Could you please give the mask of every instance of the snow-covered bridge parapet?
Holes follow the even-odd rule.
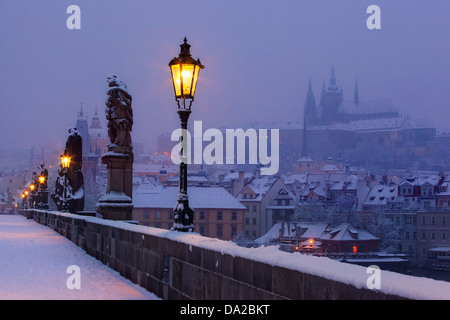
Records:
[[[226,299],[234,300],[241,299],[382,299],[450,299],[450,283],[424,278],[419,278],[381,270],[379,277],[380,289],[368,289],[368,281],[371,276],[365,267],[338,262],[324,257],[305,256],[298,253],[288,253],[280,251],[275,247],[246,248],[240,247],[230,242],[204,237],[196,234],[176,232],[122,222],[57,212],[34,210],[31,215],[35,221],[48,226],[78,245],[88,253],[132,281],[165,299],[197,299],[201,300]]]

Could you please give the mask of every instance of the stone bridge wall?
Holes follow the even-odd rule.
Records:
[[[117,271],[126,278],[164,299],[235,300],[240,299],[393,299],[422,299],[423,296],[412,294],[407,287],[392,288],[391,272],[383,275],[389,283],[389,290],[368,290],[365,283],[369,276],[364,267],[336,262],[329,259],[282,252],[273,248],[243,248],[229,242],[208,238],[195,234],[189,234],[130,224],[125,222],[113,221],[65,213],[36,210],[29,210],[25,214],[37,222],[47,226],[71,241],[104,264]],[[395,274],[395,277],[409,277],[398,281],[407,283],[411,277]],[[439,284],[427,283],[425,287],[431,287],[430,291]],[[449,285],[445,290],[450,293]]]

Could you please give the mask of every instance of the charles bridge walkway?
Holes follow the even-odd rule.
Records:
[[[0,253],[9,259],[2,259],[0,297],[8,299],[151,299],[177,300],[181,299],[204,300],[284,300],[331,299],[364,300],[381,299],[450,300],[450,283],[426,278],[414,277],[387,271],[379,271],[379,288],[370,288],[371,275],[365,267],[338,262],[327,258],[282,252],[275,247],[245,248],[230,242],[204,237],[194,233],[178,232],[93,217],[60,212],[29,209],[22,212],[22,216],[0,216]],[[71,275],[66,268],[70,265],[80,266],[82,290],[70,290],[67,282]],[[60,268],[54,273],[49,266]]]

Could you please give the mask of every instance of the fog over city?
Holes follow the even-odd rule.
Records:
[[[50,144],[63,146],[69,128],[74,126],[81,103],[88,116],[92,117],[96,108],[103,124],[108,74],[115,73],[125,81],[132,96],[135,121],[132,134],[134,141],[144,142],[149,152],[156,147],[156,138],[159,134],[172,131],[179,126],[168,62],[177,55],[184,36],[189,40],[193,57],[199,58],[206,67],[201,73],[191,120],[202,120],[205,127],[235,127],[242,123],[303,121],[303,111],[309,78],[317,100],[324,82],[328,83],[331,68],[334,64],[338,87],[343,90],[344,100],[352,100],[357,78],[360,100],[389,99],[400,114],[422,119],[427,117],[440,133],[448,129],[449,100],[447,86],[450,81],[450,70],[448,33],[450,22],[445,13],[450,11],[450,3],[445,0],[436,0],[431,3],[418,0],[374,1],[347,0],[343,1],[229,1],[223,2],[194,0],[187,5],[185,1],[65,1],[18,1],[0,0],[0,95],[2,103],[0,122],[1,147],[41,148]],[[70,30],[66,27],[67,7],[74,3],[81,8],[81,30]],[[381,30],[369,30],[365,23],[370,15],[365,11],[372,3],[381,7]]]

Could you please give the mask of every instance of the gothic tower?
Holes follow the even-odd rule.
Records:
[[[89,136],[88,125],[87,116],[84,115],[83,108],[83,103],[81,103],[80,111],[78,113],[76,124],[77,131],[78,131],[82,138],[83,143],[82,146],[82,151],[83,155],[88,155],[90,151],[89,148]]]
[[[331,69],[331,73],[328,87],[325,91],[325,87],[323,88],[321,98],[321,107],[322,113],[321,120],[322,124],[330,124],[336,117],[339,108],[343,100],[343,91],[338,88],[334,69],[334,64]]]
[[[312,90],[311,79],[310,79],[306,98],[304,106],[304,121],[305,119],[308,124],[315,124],[317,121],[317,119],[316,100]]]

